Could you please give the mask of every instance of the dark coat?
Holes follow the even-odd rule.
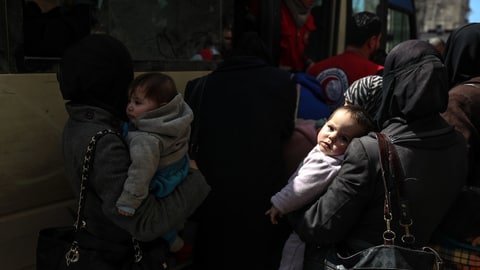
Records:
[[[198,177],[187,177],[169,197],[158,200],[151,194],[145,199],[133,217],[126,217],[119,214],[115,204],[122,191],[130,162],[128,147],[121,137],[113,135],[107,135],[98,141],[95,153],[93,166],[90,177],[85,209],[85,216],[87,220],[87,230],[96,236],[117,241],[126,240],[130,241],[131,235],[140,240],[147,241],[155,239],[170,230],[182,225],[186,219],[202,202],[208,193],[209,188],[195,169],[191,171]],[[82,164],[86,148],[92,136],[101,130],[108,129],[119,131],[119,121],[110,113],[100,108],[91,106],[66,104],[69,117],[63,132],[63,153],[66,174],[76,194],[79,192]]]
[[[57,76],[63,98],[68,101],[66,108],[69,116],[63,132],[63,153],[65,173],[77,195],[80,187],[82,167],[86,148],[92,136],[105,129],[111,129],[120,133],[121,119],[126,117],[125,110],[128,98],[128,86],[133,77],[133,68],[129,52],[121,42],[110,36],[102,34],[91,34],[67,50],[61,61]],[[129,150],[122,137],[112,135],[107,135],[98,141],[90,174],[87,198],[84,210],[87,221],[86,229],[95,236],[116,241],[131,241],[131,235],[142,241],[150,241],[183,224],[187,218],[202,202],[208,193],[209,187],[200,173],[195,169],[168,197],[158,200],[150,194],[143,202],[133,217],[126,217],[119,214],[115,204],[122,191],[130,163]]]
[[[283,146],[293,131],[296,100],[296,91],[289,73],[268,65],[257,57],[231,57],[209,75],[206,82],[200,114],[199,152],[197,160],[199,168],[206,178],[212,190],[198,215],[199,219],[198,241],[196,246],[195,269],[276,269],[280,260],[280,255],[283,244],[291,229],[283,225],[272,225],[265,213],[271,206],[270,199],[287,181],[283,156]],[[185,97],[187,98],[195,82],[190,82],[187,86]]]

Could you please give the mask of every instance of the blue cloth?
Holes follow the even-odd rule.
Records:
[[[298,118],[307,119],[318,120],[323,118],[327,118],[331,115],[331,110],[329,106],[325,103],[325,99],[323,90],[316,78],[311,75],[304,73],[299,72],[294,75],[294,78],[300,86],[299,100],[297,116]]]
[[[130,122],[123,122],[122,127],[122,135],[125,139],[127,137],[128,133],[128,132],[130,129],[130,124],[131,126]]]
[[[169,231],[162,235],[162,238],[166,240],[169,244],[169,246],[172,246],[173,242],[174,242],[178,235],[176,230],[173,230]]]
[[[150,183],[150,190],[157,198],[161,198],[166,196],[171,193],[180,182],[185,179],[188,174],[190,166],[189,159],[187,155],[186,155],[177,162],[165,167],[158,170]]]

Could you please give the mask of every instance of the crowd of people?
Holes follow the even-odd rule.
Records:
[[[84,151],[92,135],[104,129],[117,130],[124,137],[110,136],[98,141],[84,215],[88,218],[87,231],[94,236],[115,241],[129,241],[132,236],[143,242],[164,245],[174,254],[191,246],[191,269],[323,269],[324,260],[333,252],[346,256],[383,242],[384,222],[382,218],[384,191],[375,132],[382,132],[394,143],[405,175],[404,186],[411,204],[412,232],[418,246],[430,245],[464,186],[480,186],[480,124],[479,118],[480,86],[480,23],[470,23],[454,31],[446,43],[445,51],[440,51],[427,41],[411,40],[401,42],[388,53],[383,64],[371,60],[380,47],[382,37],[380,18],[371,12],[360,12],[352,17],[345,53],[307,65],[304,54],[283,58],[279,66],[273,65],[272,56],[257,33],[246,32],[239,36],[217,68],[203,78],[189,81],[183,95],[178,91],[172,78],[162,73],[145,73],[134,78],[132,60],[126,47],[119,40],[104,34],[91,34],[72,45],[63,54],[58,73],[59,84],[69,117],[63,132],[63,152],[66,172],[73,189],[78,192]],[[328,99],[331,112],[323,122],[309,122],[308,138],[295,136],[299,120],[297,114],[297,82],[291,72],[281,66],[291,66],[315,77],[336,75],[336,81],[318,81],[319,85],[335,96]],[[310,1],[282,1],[282,23],[292,22],[305,31],[311,31]],[[194,158],[188,155],[192,126],[197,128],[198,151]],[[295,144],[298,156],[293,162],[294,172],[290,169],[292,160],[286,148],[293,138],[309,142]],[[194,227],[194,238],[184,240],[181,233],[187,223]],[[480,244],[478,227],[469,232],[468,241]],[[191,98],[201,80],[201,103],[194,103]],[[401,231],[399,223],[394,219],[392,230]],[[290,46],[286,40],[281,46]]]

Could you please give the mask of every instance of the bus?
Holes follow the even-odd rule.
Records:
[[[68,0],[0,0],[0,136],[0,268],[7,270],[35,269],[35,251],[37,234],[41,228],[73,224],[76,206],[74,197],[65,178],[61,150],[62,130],[67,117],[56,79],[56,73],[62,49],[81,34],[106,33],[120,39],[131,52],[136,73],[151,71],[164,72],[172,76],[181,93],[188,81],[211,72],[221,60],[221,49],[225,42],[224,30],[232,26],[234,35],[245,31],[248,21],[256,21],[256,29],[273,55],[274,62],[278,60],[280,33],[280,12],[281,0],[178,0],[174,1]],[[347,20],[356,12],[369,11],[377,13],[384,23],[382,47],[386,52],[403,40],[416,38],[415,9],[413,0],[317,0],[311,10],[321,31],[312,32],[308,52],[315,61],[340,53],[344,50]],[[252,3],[257,4],[258,12],[252,14],[249,9]],[[200,53],[212,48],[206,60]],[[38,4],[32,8],[33,1]]]

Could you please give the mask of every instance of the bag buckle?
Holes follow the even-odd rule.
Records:
[[[141,261],[143,256],[142,251],[139,245],[138,241],[137,241],[133,238],[132,238],[134,250],[134,262],[137,263]]]
[[[68,267],[71,264],[69,263],[74,263],[78,262],[79,259],[78,244],[75,240],[71,245],[70,249],[65,255],[66,263]]]

